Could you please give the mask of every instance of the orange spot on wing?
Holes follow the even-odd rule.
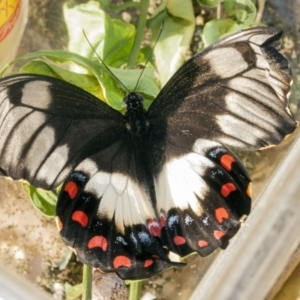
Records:
[[[128,257],[120,255],[120,256],[115,257],[114,261],[113,259],[113,264],[114,268],[125,267],[131,267],[131,261]]]
[[[236,161],[235,160],[232,156],[228,154],[225,154],[220,158],[220,162],[223,167],[224,168],[228,171],[231,171],[232,169],[232,163]]]
[[[82,227],[86,227],[88,223],[88,216],[82,211],[81,211],[78,210],[73,213],[71,218],[72,220],[77,222],[81,224]]]
[[[208,244],[208,242],[204,240],[199,240],[198,242],[198,246],[201,248],[206,247]]]
[[[75,198],[78,192],[78,187],[76,183],[72,181],[70,181],[65,185],[64,190],[65,191],[68,193],[70,198],[73,199]]]
[[[56,216],[55,219],[56,224],[59,232],[60,231],[63,229],[63,224],[59,216]]]
[[[221,223],[226,219],[230,218],[229,217],[228,213],[225,208],[221,207],[219,209],[218,207],[215,211],[215,215],[218,222]]]
[[[252,196],[252,183],[250,182],[247,187],[246,192],[247,196],[251,198]]]
[[[218,230],[214,230],[214,237],[217,239],[221,239],[225,234],[226,233]]]
[[[144,264],[145,269],[146,268],[152,265],[154,262],[152,259],[147,259]]]
[[[232,183],[229,183],[222,185],[221,189],[221,193],[223,197],[228,197],[231,192],[236,191],[236,186]]]
[[[89,240],[87,248],[88,247],[89,249],[96,248],[100,248],[104,251],[106,251],[108,246],[108,242],[106,238],[103,236],[94,236]]]
[[[178,236],[175,236],[173,240],[176,246],[177,245],[182,245],[186,243],[186,241],[183,237],[176,235]]]

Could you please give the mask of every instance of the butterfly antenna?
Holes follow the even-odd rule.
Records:
[[[154,45],[151,50],[150,54],[147,59],[145,65],[140,74],[137,81],[136,85],[134,89],[134,93],[136,90],[136,89],[138,86],[140,80],[149,61],[153,53],[155,47],[160,37],[163,30],[164,25],[164,21],[163,21],[157,38]]]
[[[94,52],[97,57],[109,73],[119,82],[128,93],[130,93],[130,92],[126,87],[114,74],[109,68],[103,60],[97,53],[95,49],[91,43],[90,42],[86,35],[84,30],[83,29],[83,34],[88,43]]]

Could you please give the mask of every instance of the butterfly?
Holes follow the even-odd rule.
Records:
[[[193,57],[183,65],[163,88],[148,110],[144,110],[142,97],[133,91],[125,97],[126,114],[122,114],[85,91],[69,83],[47,76],[28,74],[17,74],[0,79],[0,174],[15,179],[24,179],[37,188],[52,190],[62,184],[57,204],[57,224],[63,241],[74,249],[80,261],[105,272],[116,272],[122,279],[140,279],[150,277],[172,266],[181,266],[181,263],[171,261],[168,255],[170,251],[182,256],[195,252],[204,257],[220,247],[224,249],[251,210],[251,185],[249,176],[243,164],[227,146],[247,151],[260,149],[277,144],[294,131],[297,125],[288,107],[288,98],[292,79],[288,62],[279,52],[281,32],[273,28],[259,27],[242,31],[224,38]]]

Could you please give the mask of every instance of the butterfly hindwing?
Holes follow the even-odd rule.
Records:
[[[162,248],[158,235],[159,225],[151,204],[144,190],[135,182],[127,176],[117,173],[107,173],[98,171],[91,176],[86,176],[81,172],[75,171],[65,183],[59,196],[57,208],[57,221],[60,232],[66,244],[74,248],[78,257],[82,262],[105,271],[114,271],[122,278],[130,279],[148,277],[176,264],[169,261],[167,255],[168,251]]]
[[[250,179],[245,169],[236,156],[222,145],[212,141],[199,139],[191,151],[174,148],[168,150],[173,152],[166,155],[174,157],[165,164],[157,180],[157,206],[159,210],[162,227],[162,240],[169,250],[183,256],[195,251],[203,256],[207,255],[217,248],[226,246],[230,237],[240,228],[240,219],[245,215],[249,215],[251,203],[251,194]]]

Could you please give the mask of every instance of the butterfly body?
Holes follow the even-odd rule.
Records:
[[[149,128],[149,123],[146,118],[146,112],[143,106],[142,102],[143,100],[141,96],[135,93],[130,93],[124,100],[127,109],[124,117],[126,121],[126,126],[128,130],[131,134],[133,140],[138,140],[144,137],[145,140],[145,135],[146,135]]]
[[[291,73],[286,59],[277,51],[280,41],[281,32],[275,29],[262,27],[246,30],[225,38],[193,57],[180,68],[162,90],[146,112],[143,107],[141,96],[132,92],[123,100],[127,110],[123,115],[80,88],[52,77],[29,74],[20,74],[0,79],[0,173],[15,179],[25,179],[38,188],[52,189],[63,183],[57,202],[57,222],[63,241],[74,249],[82,262],[107,272],[114,271],[123,279],[139,279],[152,276],[169,267],[182,265],[171,261],[168,256],[169,251],[185,256],[195,251],[204,257],[219,247],[225,248],[229,240],[240,227],[242,219],[250,213],[251,203],[251,187],[249,175],[243,165],[227,146],[245,150],[254,150],[277,144],[294,131],[297,125],[288,108],[288,98],[291,82]]]

